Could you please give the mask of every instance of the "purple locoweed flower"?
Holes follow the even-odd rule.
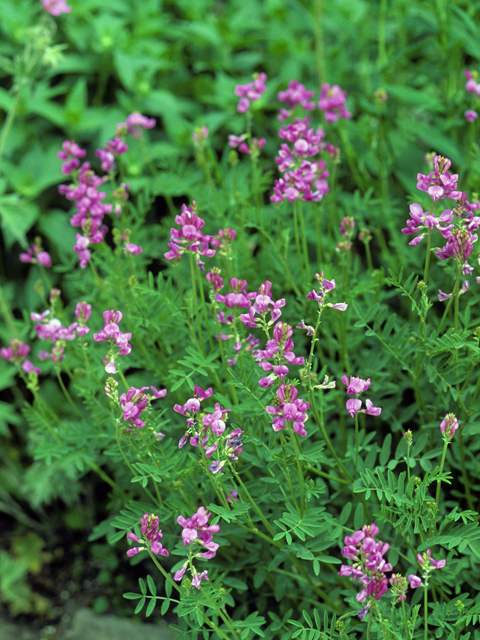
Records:
[[[57,16],[64,13],[68,13],[72,10],[71,6],[67,5],[65,0],[41,0],[42,5],[45,10],[53,16]]]
[[[441,432],[448,441],[452,439],[456,431],[459,427],[459,423],[454,413],[447,413],[444,418],[441,422],[440,427]]]
[[[195,213],[196,209],[195,201],[192,201],[192,207],[187,208],[185,204],[182,205],[182,214],[175,216],[175,222],[182,228],[179,230],[171,227],[171,238],[168,244],[170,251],[164,254],[165,258],[170,261],[177,259],[179,260],[185,252],[193,253],[197,258],[197,263],[199,263],[199,256],[213,257],[216,253],[215,249],[210,248],[209,244],[212,240],[212,236],[204,235],[201,230],[205,224],[204,220]]]
[[[314,96],[314,91],[309,91],[300,83],[293,79],[289,83],[287,90],[279,92],[277,96],[279,101],[286,103],[288,110],[283,108],[280,111],[278,118],[282,122],[292,115],[292,111],[297,107],[309,112],[315,108],[315,102],[311,100]]]
[[[248,111],[250,107],[250,103],[258,100],[262,94],[266,92],[266,88],[265,84],[267,77],[264,72],[253,75],[253,82],[250,82],[244,85],[236,85],[234,92],[236,96],[240,97],[237,109],[240,113],[244,113]]]
[[[352,114],[346,109],[346,102],[347,92],[343,90],[337,85],[330,86],[328,83],[324,83],[321,88],[320,99],[318,103],[318,108],[325,113],[325,120],[330,123],[336,121],[339,117],[345,119],[350,119]]]
[[[120,138],[127,133],[137,138],[141,138],[143,135],[143,130],[153,128],[156,123],[155,119],[147,117],[137,112],[134,112],[128,116],[126,122],[117,124],[115,135]]]
[[[276,394],[277,397],[275,406],[267,405],[266,408],[267,413],[274,416],[272,424],[273,431],[280,431],[287,427],[291,427],[295,433],[306,438],[307,434],[304,424],[308,420],[308,416],[306,412],[310,407],[310,403],[298,398],[298,391],[296,387],[289,383],[282,383],[279,387]]]
[[[38,237],[29,249],[28,247],[27,253],[20,253],[20,261],[27,263],[39,264],[45,267],[51,267],[52,264],[50,255],[46,252],[42,250],[41,243]]]
[[[157,555],[169,556],[169,552],[163,546],[159,541],[163,535],[161,530],[159,530],[159,520],[157,515],[145,513],[140,519],[141,525],[140,529],[142,536],[141,538],[132,532],[127,533],[127,539],[138,543],[144,546],[139,547],[133,547],[126,552],[129,557],[131,557],[144,550],[148,550]]]
[[[148,408],[151,400],[164,397],[167,393],[166,389],[158,390],[152,386],[150,387],[143,387],[139,389],[131,387],[125,395],[125,393],[120,396],[119,401],[122,408],[124,420],[129,421],[138,428],[141,428],[145,426],[145,422],[138,417]],[[144,392],[150,389],[154,395],[148,395]]]
[[[467,110],[464,115],[468,122],[474,122],[478,117],[478,113],[473,110]]]
[[[357,395],[369,389],[371,383],[370,378],[368,380],[364,380],[359,377],[350,376],[350,381],[346,375],[343,375],[341,379],[342,383],[347,387],[346,392],[350,395]]]

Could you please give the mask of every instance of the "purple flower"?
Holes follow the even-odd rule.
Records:
[[[51,267],[52,264],[50,256],[47,252],[43,251],[39,242],[38,238],[35,243],[32,244],[32,247],[27,250],[27,253],[20,253],[20,260],[25,263],[39,264],[45,267]]]
[[[369,388],[371,383],[369,378],[368,380],[364,380],[358,377],[350,376],[350,381],[346,375],[343,375],[341,379],[342,383],[347,387],[346,392],[351,395],[357,395],[365,391]]]
[[[260,73],[253,76],[254,80],[244,85],[236,85],[234,92],[236,96],[240,97],[237,109],[241,114],[247,112],[250,106],[250,102],[254,102],[260,98],[261,94],[265,93],[266,89],[265,82],[267,78],[266,73]]]
[[[467,110],[464,115],[465,115],[465,118],[470,122],[474,122],[478,117],[478,115],[475,111],[471,110]]]
[[[137,138],[141,138],[143,134],[143,130],[153,128],[157,122],[152,117],[151,119],[137,112],[134,112],[128,116],[125,123],[118,123],[116,131],[116,136],[121,136],[125,134],[125,132]]]
[[[57,16],[63,13],[67,13],[72,10],[70,6],[66,4],[66,0],[41,0],[42,5],[45,10],[53,16]]]
[[[133,547],[126,552],[129,557],[133,556],[146,549],[151,551],[153,554],[167,556],[170,554],[159,541],[163,535],[161,530],[159,530],[159,518],[155,515],[146,513],[140,518],[142,538],[140,538],[132,532],[127,533],[127,539],[145,545],[141,547]]]
[[[450,441],[453,437],[456,431],[459,427],[458,421],[455,415],[451,413],[447,413],[441,423],[440,426],[441,433]]]
[[[171,238],[168,244],[171,250],[163,255],[168,260],[180,259],[184,252],[189,252],[194,253],[197,257],[197,263],[200,255],[210,257],[215,256],[215,250],[209,247],[212,237],[203,234],[201,230],[205,224],[204,220],[195,213],[196,207],[194,200],[191,207],[187,208],[185,204],[182,205],[182,214],[175,217],[175,223],[182,228],[179,230],[171,227]]]
[[[415,589],[421,586],[423,586],[422,579],[417,576],[412,574],[408,576],[409,583],[410,582],[411,589]]]
[[[30,347],[21,341],[13,337],[10,342],[10,347],[5,347],[1,348],[0,353],[1,357],[13,362],[20,362],[26,358],[30,351]]]
[[[320,110],[325,112],[325,120],[330,123],[336,121],[339,117],[345,119],[350,119],[352,114],[346,109],[346,101],[347,93],[337,85],[330,86],[328,83],[324,83],[321,88],[320,99],[318,103],[318,107]]]
[[[26,373],[30,373],[35,372],[33,373],[40,374],[42,369],[38,369],[40,368],[34,366],[30,361],[26,360],[27,361],[23,362],[21,366],[22,370],[26,372]]]

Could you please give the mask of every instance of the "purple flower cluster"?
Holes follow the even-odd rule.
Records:
[[[132,547],[126,552],[127,556],[131,557],[144,550],[148,550],[157,555],[169,556],[169,552],[163,546],[159,541],[163,536],[162,532],[159,528],[159,518],[155,515],[146,513],[140,519],[141,524],[140,529],[143,538],[138,537],[135,533],[131,532],[127,533],[127,539],[138,543],[144,546],[139,547]]]
[[[239,311],[243,309],[249,309],[252,303],[252,299],[256,297],[256,292],[246,292],[247,281],[236,278],[232,278],[230,282],[232,292],[224,294],[219,293],[224,287],[220,269],[213,267],[206,277],[211,286],[211,296],[215,303],[223,304],[228,309],[234,310],[226,316],[224,311],[220,311],[217,315],[217,320],[221,323],[228,325],[231,329],[231,334],[220,333],[217,339],[224,340],[235,340],[233,347],[235,354],[233,358],[227,359],[228,365],[233,366],[236,362],[239,355],[242,350],[249,351],[258,346],[259,342],[251,333],[245,338],[241,338],[238,331],[238,321]]]
[[[459,427],[459,424],[455,414],[447,413],[444,418],[441,422],[440,427],[441,432],[448,441],[452,440],[455,433]]]
[[[45,10],[50,14],[54,16],[57,16],[64,13],[68,13],[72,10],[71,6],[67,5],[65,0],[41,0],[42,5]]]
[[[182,214],[175,216],[175,223],[181,227],[181,229],[171,228],[171,236],[169,244],[170,250],[164,255],[167,260],[179,260],[184,253],[193,253],[196,257],[198,266],[203,266],[199,256],[213,257],[217,250],[210,248],[210,243],[214,240],[213,236],[203,234],[201,230],[206,222],[195,213],[196,209],[195,200],[192,207],[187,208],[185,204],[182,205]]]
[[[279,431],[289,427],[293,428],[294,432],[303,437],[308,435],[304,425],[308,418],[306,412],[310,406],[309,402],[304,402],[303,399],[298,398],[298,390],[292,383],[282,383],[279,387],[276,394],[277,398],[277,402],[276,406],[266,405],[266,412],[274,416],[272,424],[274,431]]]
[[[289,84],[287,90],[279,92],[277,97],[279,101],[286,103],[288,110],[281,107],[278,120],[283,121],[290,117],[292,114],[292,110],[298,107],[306,111],[312,111],[315,107],[315,102],[311,100],[314,96],[315,92],[306,90],[303,84],[300,83],[294,79],[292,79]]]
[[[237,108],[238,112],[245,113],[249,110],[251,102],[254,102],[260,98],[261,94],[266,93],[266,88],[265,84],[267,77],[265,73],[258,73],[253,76],[253,82],[250,82],[244,85],[236,85],[234,92],[236,96],[240,97],[240,98]]]
[[[317,301],[320,308],[325,307],[330,307],[344,312],[349,306],[345,303],[327,303],[326,299],[329,292],[336,288],[336,283],[334,279],[330,280],[324,278],[323,270],[320,274],[316,273],[314,278],[319,282],[320,288],[318,291],[312,290],[306,296],[307,299],[313,299]],[[297,328],[307,328],[304,326],[300,326]]]
[[[47,252],[43,251],[39,239],[37,238],[30,248],[27,249],[27,253],[20,253],[20,261],[27,263],[39,264],[45,267],[51,267],[51,257]]]
[[[251,139],[251,148],[245,141],[249,134],[243,134],[239,136],[232,135],[228,135],[230,147],[234,148],[238,148],[241,152],[258,156],[261,149],[265,146],[266,142],[265,138],[256,139],[255,137]]]
[[[358,578],[363,587],[356,597],[359,602],[363,603],[367,600],[366,605],[358,614],[361,619],[365,618],[373,600],[378,600],[388,591],[388,584],[386,572],[392,571],[392,565],[383,557],[389,548],[389,544],[374,540],[379,532],[379,528],[375,524],[365,525],[351,536],[346,536],[344,542],[345,546],[341,550],[343,557],[353,561],[352,565],[342,565],[338,575],[345,576],[353,576],[353,582]]]
[[[478,238],[476,232],[480,225],[480,216],[476,216],[475,212],[480,208],[480,203],[469,203],[466,194],[459,190],[457,185],[458,175],[448,172],[452,162],[447,158],[437,155],[433,158],[434,170],[427,175],[418,174],[417,188],[421,191],[426,192],[432,199],[432,207],[429,213],[425,212],[419,203],[410,204],[410,212],[411,220],[407,220],[407,227],[401,230],[406,236],[427,229],[437,229],[446,242],[444,246],[435,250],[435,255],[442,261],[452,257],[461,265],[465,274],[469,274],[473,271],[466,261],[473,251],[474,245]],[[437,200],[448,198],[456,201],[456,206],[451,209],[446,209],[438,216],[433,216],[433,208]],[[412,240],[409,244],[415,247],[425,236],[425,231]]]
[[[85,268],[91,257],[91,253],[88,247],[92,244],[101,243],[107,230],[106,226],[102,224],[103,216],[112,211],[112,204],[102,202],[106,196],[106,192],[99,191],[99,187],[108,179],[96,175],[90,167],[90,163],[86,162],[80,167],[74,185],[61,185],[58,190],[69,200],[74,200],[77,211],[70,220],[72,226],[81,228],[83,233],[77,233],[74,251],[78,253],[81,268]],[[67,172],[62,167],[62,172]],[[75,145],[72,140],[71,146]]]
[[[345,375],[340,379],[347,388],[346,390],[347,394],[357,396],[355,399],[351,399],[347,400],[346,405],[347,410],[350,416],[354,418],[357,412],[365,413],[370,415],[377,416],[381,414],[382,409],[378,407],[374,407],[372,402],[368,398],[365,402],[366,408],[361,410],[362,402],[358,397],[359,394],[367,390],[370,386],[370,379],[364,380],[358,377],[350,376],[350,381],[346,375]]]
[[[178,571],[174,574],[174,580],[180,582],[182,579],[189,565],[192,577],[192,585],[199,590],[202,580],[209,581],[207,569],[199,574],[193,564],[193,559],[199,557],[206,559],[210,559],[215,556],[219,545],[213,541],[213,534],[220,531],[220,525],[208,525],[208,521],[211,515],[202,505],[191,518],[185,518],[180,515],[176,521],[183,527],[182,536],[184,547],[189,546],[189,558]],[[206,551],[194,551],[198,547],[206,549]]]
[[[24,372],[29,373],[33,372],[37,374],[41,374],[41,370],[33,365],[29,360],[25,360],[30,351],[30,347],[18,339],[11,339],[9,347],[4,347],[0,349],[0,355],[5,359],[14,363],[19,364],[22,362],[21,367]]]
[[[122,138],[126,133],[138,139],[143,137],[143,130],[153,128],[156,123],[155,119],[147,117],[137,112],[134,112],[128,116],[126,122],[117,124],[115,135]]]
[[[478,77],[478,73],[475,71],[466,70],[465,73],[467,80],[465,87],[468,93],[480,97],[480,83],[477,82]],[[478,113],[471,109],[465,112],[465,118],[470,122],[474,122],[478,117]]]
[[[325,132],[321,129],[308,128],[308,117],[281,128],[279,132],[280,137],[292,144],[292,148],[286,143],[282,143],[278,157],[275,158],[283,177],[276,181],[273,190],[275,194],[269,198],[273,202],[281,202],[286,198],[291,202],[300,198],[305,201],[320,201],[329,190],[326,179],[329,175],[324,159],[312,159],[328,146],[322,142]]]
[[[259,382],[260,387],[267,388],[271,387],[273,383],[283,382],[285,377],[289,373],[289,369],[288,365],[303,365],[306,359],[302,356],[296,356],[293,351],[294,345],[292,338],[293,332],[292,326],[282,322],[277,322],[273,331],[273,338],[268,340],[265,349],[252,351],[256,361],[263,370],[272,372],[267,376],[260,379]],[[273,363],[268,361],[273,359]],[[267,407],[267,412],[271,413]],[[285,395],[283,391],[281,395]]]
[[[151,400],[165,397],[167,392],[166,389],[158,390],[152,386],[148,387],[146,386],[139,389],[133,387],[129,388],[128,392],[121,395],[119,401],[122,407],[123,415],[125,421],[130,421],[135,427],[140,428],[145,427],[145,422],[138,417],[147,409]],[[154,395],[147,395],[144,391],[151,390]]]
[[[249,309],[247,313],[240,315],[240,319],[245,326],[250,328],[262,326],[263,327],[269,327],[279,319],[282,314],[280,310],[285,306],[285,298],[274,301],[271,294],[271,289],[272,283],[268,280],[261,285],[256,293],[245,294],[248,300],[248,307],[246,302],[244,306]],[[267,320],[268,312],[271,319]],[[254,303],[249,302],[254,298]],[[246,285],[246,281],[242,281]]]
[[[37,323],[34,328],[38,337],[42,339],[49,340],[53,346],[51,353],[45,350],[41,350],[38,355],[40,360],[52,359],[55,364],[61,362],[64,358],[65,341],[71,341],[75,339],[77,335],[82,335],[82,328],[77,334],[77,322],[71,323],[68,327],[64,327],[59,319],[55,318],[47,319],[50,314],[50,309],[40,313],[31,313],[31,319]]]
[[[325,113],[325,120],[330,123],[336,121],[339,117],[345,119],[350,119],[352,114],[346,109],[346,102],[347,92],[343,90],[337,85],[330,86],[328,83],[324,83],[321,88],[320,99],[318,103],[318,108]]]
[[[111,347],[107,355],[104,359],[105,369],[109,374],[113,374],[117,372],[116,365],[116,355],[129,356],[132,348],[128,341],[131,339],[132,333],[124,333],[120,331],[119,324],[123,316],[121,311],[108,310],[103,313],[104,323],[103,329],[98,333],[93,335],[95,342],[110,341]],[[114,349],[118,346],[118,352]]]

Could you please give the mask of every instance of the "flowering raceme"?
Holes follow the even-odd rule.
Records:
[[[308,128],[308,117],[280,129],[279,136],[293,144],[293,149],[286,143],[282,143],[278,157],[275,158],[283,177],[276,181],[273,190],[275,194],[269,198],[273,202],[281,202],[286,198],[291,202],[300,198],[305,201],[320,201],[329,190],[326,178],[330,175],[324,159],[313,159],[319,152],[328,146],[322,142],[325,132],[321,129]]]
[[[347,93],[337,85],[330,86],[328,83],[324,83],[321,88],[320,99],[318,103],[318,108],[325,113],[325,120],[330,123],[336,121],[339,117],[345,119],[350,119],[352,114],[346,109],[346,101]]]
[[[370,386],[370,379],[366,380],[362,380],[361,378],[351,376],[350,381],[345,374],[341,379],[343,383],[347,388],[346,390],[348,395],[356,395],[358,398],[347,400],[346,405],[347,410],[350,416],[354,418],[357,412],[365,413],[369,415],[377,416],[381,414],[382,409],[378,407],[374,407],[372,402],[368,398],[365,402],[366,409],[361,409],[362,405],[362,401],[358,397],[359,394],[367,390]]]
[[[132,348],[128,341],[131,339],[132,333],[122,333],[118,325],[123,316],[121,311],[108,310],[103,313],[105,323],[102,330],[93,336],[96,342],[109,341],[112,347],[104,360],[106,363],[105,369],[109,374],[113,374],[117,372],[116,365],[116,360],[117,354],[114,349],[115,346],[118,347],[118,355],[130,355]]]
[[[283,121],[292,115],[292,111],[297,107],[309,112],[315,108],[315,102],[311,100],[314,96],[314,91],[307,91],[304,85],[292,79],[289,84],[287,90],[279,92],[277,96],[279,101],[286,103],[288,110],[283,108],[281,109],[277,120]]]
[[[154,386],[146,387],[146,386],[139,389],[131,387],[128,391],[120,396],[119,401],[122,408],[124,420],[129,421],[137,428],[141,428],[145,426],[145,422],[139,418],[140,414],[146,410],[151,400],[165,397],[167,392],[166,389],[158,390]],[[151,390],[154,395],[147,395],[144,391]]]
[[[200,557],[206,559],[210,559],[214,557],[219,546],[219,544],[213,541],[213,534],[220,532],[220,527],[218,524],[212,525],[208,525],[208,521],[211,515],[202,505],[191,518],[185,518],[180,515],[176,521],[182,526],[182,537],[184,547],[189,547],[189,558],[178,571],[174,574],[174,580],[180,582],[183,577],[188,566],[192,576],[192,585],[199,589],[203,580],[209,581],[207,570],[199,573],[193,564],[193,560]],[[207,551],[195,551],[199,547]]]
[[[43,251],[39,239],[35,239],[37,240],[32,244],[31,248],[28,248],[27,253],[20,253],[20,261],[27,263],[39,264],[45,267],[51,267],[52,264],[50,255],[47,252]]]
[[[49,13],[54,16],[58,16],[63,13],[71,12],[72,8],[66,4],[66,0],[41,0],[42,5],[45,10]]]
[[[142,534],[142,538],[138,537],[135,533],[131,532],[127,533],[127,539],[138,543],[144,546],[139,547],[133,547],[126,552],[127,556],[131,557],[144,550],[147,550],[156,555],[168,556],[169,552],[163,546],[159,541],[163,535],[161,530],[159,530],[159,520],[157,515],[145,513],[143,517],[140,518],[141,525],[140,530]]]
[[[209,244],[214,238],[209,235],[204,235],[201,230],[205,224],[204,220],[195,213],[196,209],[195,201],[192,202],[193,207],[187,208],[185,204],[182,205],[182,214],[175,216],[175,223],[182,228],[179,230],[171,227],[171,238],[168,244],[170,251],[164,254],[165,258],[170,261],[177,259],[179,260],[184,253],[193,253],[197,258],[197,264],[202,265],[199,256],[213,257],[216,253],[215,249],[210,248]]]
[[[244,85],[236,85],[234,92],[236,96],[240,97],[240,98],[237,108],[238,112],[245,113],[250,109],[250,103],[258,100],[262,94],[266,92],[266,88],[265,84],[267,77],[265,73],[260,73],[253,76],[254,80]]]

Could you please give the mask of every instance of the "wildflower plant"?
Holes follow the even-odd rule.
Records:
[[[454,101],[453,68],[439,88],[450,100],[439,106],[428,92],[402,92],[390,76],[383,8],[374,85],[386,87],[374,96],[349,73],[334,73],[335,64],[323,65],[321,18],[315,24],[317,77],[288,75],[269,60],[238,77],[239,61],[216,75],[208,97],[195,93],[202,109],[170,89],[151,89],[157,72],[172,65],[155,42],[160,57],[145,64],[142,49],[106,55],[116,23],[106,10],[92,60],[113,60],[115,74],[107,70],[94,98],[81,85],[65,109],[73,113],[84,95],[86,116],[63,121],[50,103],[64,137],[45,149],[56,176],[37,195],[38,215],[28,228],[8,224],[10,207],[22,201],[14,165],[20,155],[11,131],[22,133],[14,119],[46,112],[28,100],[22,74],[27,69],[38,99],[70,82],[66,63],[59,85],[42,76],[30,49],[23,67],[10,67],[14,98],[0,138],[0,154],[6,153],[0,208],[6,244],[23,276],[0,289],[2,385],[12,388],[7,409],[0,403],[0,435],[8,442],[21,442],[26,456],[11,463],[13,504],[25,504],[40,522],[43,506],[61,500],[76,505],[92,484],[109,494],[88,539],[116,546],[126,562],[142,562],[139,588],[123,595],[136,603],[135,614],[170,613],[179,636],[230,640],[306,638],[462,639],[477,638],[480,541],[478,506],[479,335],[479,206],[474,141],[462,160],[459,140],[446,145],[449,123],[455,121],[463,85]],[[81,42],[77,25],[61,28],[78,10],[75,4],[41,0],[43,55],[51,60],[56,35]],[[425,142],[434,136],[424,122],[432,118],[444,131],[425,171],[425,150],[408,125],[426,103],[433,107],[416,122]],[[196,47],[195,5],[175,9]],[[118,89],[116,108],[99,109],[111,83]],[[188,42],[183,54],[197,70],[211,63],[192,52]],[[437,38],[448,65],[448,19]],[[142,25],[162,19],[144,2]],[[467,75],[467,93],[478,95],[476,75]],[[217,21],[227,20],[228,7],[217,7]],[[66,54],[73,69],[84,61]]]

